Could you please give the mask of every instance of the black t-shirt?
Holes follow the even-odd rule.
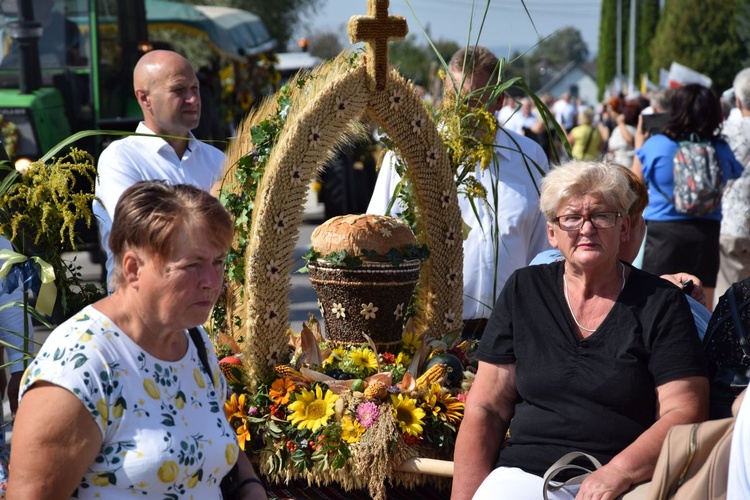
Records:
[[[578,339],[571,325],[563,291],[563,262],[518,269],[508,280],[493,311],[477,353],[478,360],[498,364],[515,363],[517,388],[519,395],[510,429],[510,437],[497,462],[498,466],[516,467],[541,476],[553,462],[570,451],[586,451],[605,463],[625,448],[654,423],[656,416],[656,386],[679,378],[706,375],[706,368],[695,325],[686,300],[678,287],[633,267],[624,288],[610,312],[595,333],[584,339]]]

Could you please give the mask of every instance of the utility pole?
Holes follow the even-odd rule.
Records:
[[[616,67],[615,84],[619,93],[621,89],[622,73],[622,0],[617,0],[616,21]]]
[[[628,94],[633,94],[635,91],[635,57],[636,35],[636,4],[637,0],[630,0],[630,14],[629,37],[629,59],[628,82]]]

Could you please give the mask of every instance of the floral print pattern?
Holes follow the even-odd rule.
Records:
[[[239,455],[236,438],[221,409],[227,388],[212,349],[207,349],[211,374],[205,372],[198,357],[195,345],[188,338],[188,350],[182,359],[173,362],[160,360],[146,353],[105,316],[90,306],[58,327],[50,336],[24,375],[21,385],[21,395],[37,381],[47,381],[70,390],[90,413],[102,433],[103,443],[99,453],[84,475],[77,491],[77,498],[133,498],[134,494],[142,497],[166,499],[191,498],[218,498],[219,483]],[[211,345],[204,333],[204,345]]]

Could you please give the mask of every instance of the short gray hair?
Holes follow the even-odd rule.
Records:
[[[551,222],[557,215],[557,211],[561,203],[572,198],[587,195],[599,196],[623,215],[627,215],[630,208],[636,197],[630,187],[630,181],[627,175],[616,165],[595,161],[570,161],[551,170],[541,182],[540,209],[547,220]]]
[[[750,110],[750,68],[745,68],[738,73],[735,77],[733,84],[736,98],[738,99],[744,109]]]

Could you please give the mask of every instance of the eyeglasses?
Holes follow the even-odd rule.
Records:
[[[577,214],[568,214],[559,216],[554,218],[553,222],[558,224],[559,228],[565,231],[573,231],[580,230],[587,220],[597,229],[606,229],[614,226],[618,217],[622,217],[620,212],[600,212],[587,215]]]

